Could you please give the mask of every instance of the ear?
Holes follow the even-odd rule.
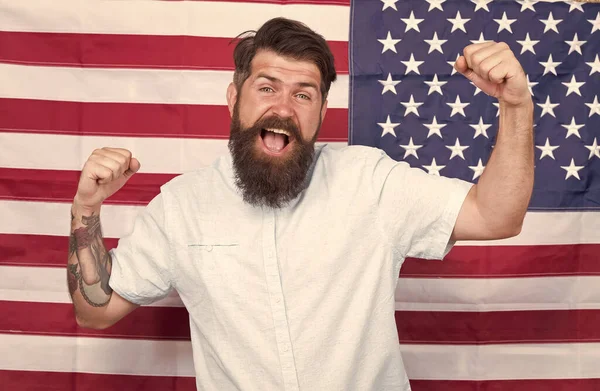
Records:
[[[228,85],[226,96],[228,104],[228,108],[230,113],[230,116],[233,116],[233,112],[235,104],[237,100],[237,89],[234,84],[233,82]]]

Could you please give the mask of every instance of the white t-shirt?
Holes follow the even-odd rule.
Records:
[[[430,175],[403,162],[395,162],[379,149],[356,146],[334,149],[326,146],[316,148],[309,186],[288,206],[278,210],[250,206],[244,202],[234,182],[230,155],[220,158],[211,166],[179,176],[163,186],[160,193],[136,220],[132,233],[119,241],[118,247],[112,251],[113,265],[110,285],[117,293],[133,303],[149,304],[165,296],[175,288],[189,312],[197,388],[201,390],[313,390],[317,391],[410,390],[401,355],[395,321],[394,295],[401,266],[406,256],[440,260],[451,248],[450,236],[463,201],[472,184],[464,181]]]

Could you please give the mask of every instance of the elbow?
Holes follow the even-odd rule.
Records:
[[[505,239],[517,236],[521,233],[523,225],[523,220],[521,219],[520,221],[507,223],[496,229],[492,236],[496,239]]]
[[[522,222],[513,225],[507,233],[508,234],[508,238],[517,236],[521,233],[522,229]]]
[[[102,330],[106,329],[111,326],[113,324],[98,319],[90,320],[92,319],[85,318],[77,314],[76,315],[76,321],[77,325],[81,328],[98,330]]]

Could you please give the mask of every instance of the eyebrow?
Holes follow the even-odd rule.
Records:
[[[264,78],[274,83],[281,84],[283,84],[283,81],[273,76],[260,72],[255,79]],[[319,89],[318,87],[315,83],[307,82],[299,82],[294,84],[298,86],[306,88],[312,88],[316,90],[318,93]]]

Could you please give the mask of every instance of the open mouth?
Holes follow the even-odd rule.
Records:
[[[286,148],[290,144],[291,138],[291,133],[288,131],[280,129],[266,128],[261,130],[261,138],[264,146],[267,151],[273,154],[281,154]]]

